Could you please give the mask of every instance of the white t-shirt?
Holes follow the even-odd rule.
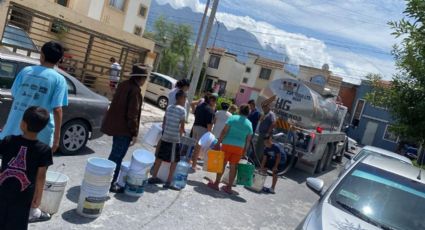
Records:
[[[117,83],[120,79],[120,75],[121,67],[119,63],[116,62],[112,64],[110,68],[111,68],[110,71],[110,76],[109,76],[111,81],[116,81]]]
[[[216,121],[213,128],[212,132],[216,138],[219,138],[222,131],[223,130],[228,119],[228,118],[233,115],[229,112],[224,110],[220,110],[215,113],[215,117]]]

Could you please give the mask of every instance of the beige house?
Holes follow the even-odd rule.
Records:
[[[314,89],[318,92],[322,94],[338,95],[341,87],[342,81],[342,77],[334,76],[330,70],[328,65],[324,63],[322,69],[299,65],[299,71],[298,78],[307,83],[310,87]]]
[[[5,25],[12,26],[27,33],[34,44],[38,49],[47,41],[54,40],[60,41],[66,49],[64,61],[60,67],[75,76],[98,93],[110,96],[108,71],[110,67],[109,57],[114,57],[123,67],[123,80],[131,69],[132,63],[141,63],[152,65],[156,57],[154,50],[155,43],[141,36],[145,26],[151,0],[18,0],[6,0],[0,3],[0,34],[3,38],[7,36],[7,31],[4,31]],[[21,47],[10,46],[16,51]],[[1,45],[8,46],[2,42]]]
[[[209,48],[208,51],[204,57],[204,61],[207,65],[205,78],[203,82],[203,89],[206,90],[212,89],[216,92],[227,97],[234,98],[237,94],[242,77],[245,69],[244,64],[237,60],[237,55],[228,52],[224,49],[220,48]]]

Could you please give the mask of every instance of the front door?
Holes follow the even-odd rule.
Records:
[[[365,145],[372,145],[373,143],[378,126],[378,123],[370,121],[368,121],[366,125],[366,127],[362,140],[362,144]]]

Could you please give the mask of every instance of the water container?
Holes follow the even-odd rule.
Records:
[[[173,178],[173,185],[177,188],[182,189],[186,186],[189,170],[191,166],[186,160],[186,158],[182,158],[176,167]]]
[[[257,192],[261,192],[262,191],[267,177],[266,173],[260,172],[261,171],[256,171],[254,172],[253,181],[253,185],[249,188]]]
[[[147,134],[144,135],[142,142],[152,146],[156,146],[161,137],[162,133],[162,127],[161,123],[154,123],[150,128],[147,133]]]
[[[207,166],[207,170],[208,172],[223,173],[224,168],[224,153],[223,151],[209,150],[207,154],[208,156]]]
[[[144,191],[144,188],[147,183],[147,176],[144,174],[135,174],[129,173],[125,184],[125,191],[124,189],[125,194],[131,196],[135,197],[139,197],[143,195]]]
[[[246,161],[242,161],[238,163],[237,184],[239,185],[243,185],[249,187],[251,187],[253,183],[253,176],[255,169],[254,165]]]
[[[162,182],[166,182],[168,178],[170,167],[171,166],[170,162],[162,161],[160,167],[159,172],[158,170],[157,178],[159,178]]]
[[[116,165],[115,163],[109,160],[101,158],[96,157],[92,157],[87,160],[86,171],[90,171],[97,175],[113,175]]]
[[[122,162],[120,169],[119,175],[117,180],[117,184],[121,187],[125,187],[127,175],[130,167],[130,161],[124,161],[126,162]]]
[[[155,157],[154,154],[144,149],[138,149],[133,152],[133,153],[129,171],[133,174],[143,174],[147,175],[155,161]]]
[[[214,135],[210,132],[207,132],[199,139],[198,144],[200,146],[200,150],[199,155],[203,160],[204,162],[203,166],[203,170],[207,171],[208,154],[208,150],[210,150],[212,145],[217,141],[217,140]]]
[[[51,171],[47,171],[46,176],[46,180],[40,207],[41,210],[47,213],[52,214],[57,213],[59,209],[60,204],[62,200],[67,183],[69,179],[66,175],[56,172]]]

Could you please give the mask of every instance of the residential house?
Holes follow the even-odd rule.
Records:
[[[226,50],[221,48],[209,48],[204,58],[204,62],[207,63],[206,68],[205,78],[203,81],[203,89],[206,90],[212,89],[216,91],[219,95],[223,95],[227,97],[234,98],[238,91],[243,74],[245,69],[244,64],[237,60],[237,55],[232,53],[226,52]]]
[[[393,121],[388,109],[374,106],[369,103],[365,100],[365,95],[373,89],[371,87],[367,81],[362,81],[360,86],[357,89],[356,96],[353,105],[353,113],[351,119],[351,123],[352,127],[350,127],[347,133],[348,136],[356,140],[359,144],[366,145],[370,145],[386,149],[390,151],[396,151],[399,139],[394,133],[390,131],[391,124]],[[389,84],[391,83],[387,82],[385,83]]]
[[[284,63],[280,61],[265,58],[253,53],[248,53],[248,60],[246,61],[245,68],[243,75],[236,98],[236,103],[239,104],[245,103],[252,99],[256,100],[260,91],[264,88],[273,80],[283,78],[290,78],[295,76],[289,72],[284,70]]]
[[[334,76],[330,70],[328,65],[324,63],[322,69],[307,66],[299,65],[299,71],[298,78],[303,81],[311,88],[321,94],[325,94],[338,95],[340,90],[340,87],[342,83],[342,77]]]
[[[356,95],[358,85],[352,83],[346,82],[343,81],[340,88],[338,96],[338,99],[343,105],[347,107],[349,115],[350,114],[351,114],[353,110],[353,105]]]

